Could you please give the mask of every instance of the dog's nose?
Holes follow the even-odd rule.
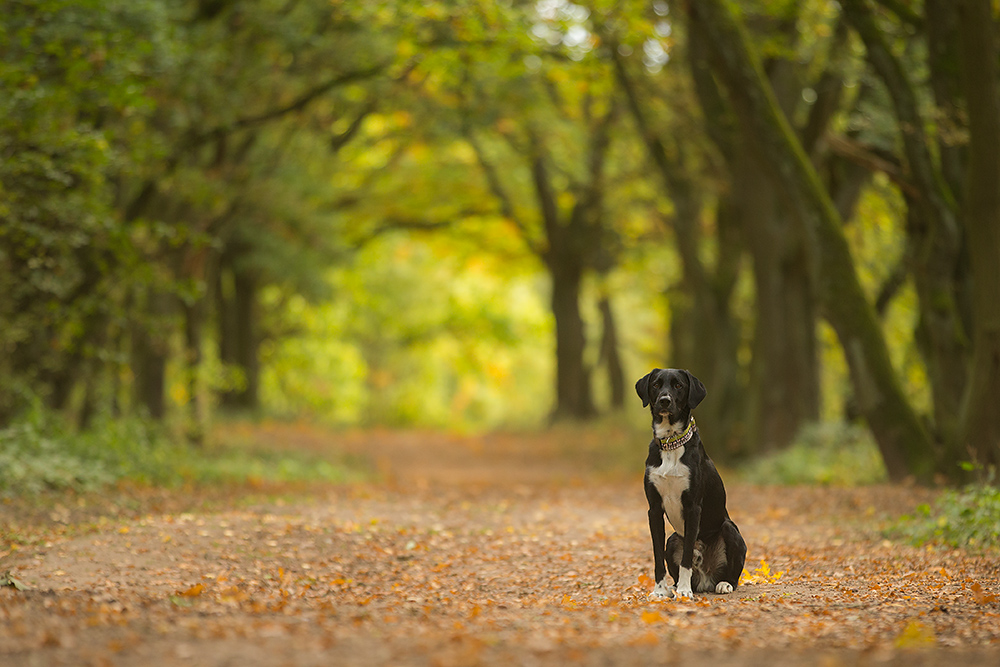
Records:
[[[657,402],[659,406],[664,407],[669,407],[672,402],[672,398],[666,394],[659,397]]]

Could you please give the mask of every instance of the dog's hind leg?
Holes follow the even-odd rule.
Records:
[[[666,541],[665,558],[667,570],[674,583],[674,589],[679,581],[680,569],[680,565],[683,549],[683,538],[674,531]]]
[[[723,524],[721,536],[725,543],[727,562],[722,579],[716,586],[716,593],[731,593],[738,585],[744,567],[747,548],[744,540],[735,523],[727,519]]]

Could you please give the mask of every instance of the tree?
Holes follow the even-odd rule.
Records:
[[[749,46],[744,30],[725,3],[719,0],[707,0],[686,5],[693,30],[702,31],[711,46],[711,61],[715,72],[725,86],[743,132],[756,138],[770,165],[768,173],[786,193],[786,204],[801,227],[812,260],[811,267],[823,313],[836,331],[847,358],[859,406],[875,436],[891,477],[898,478],[911,474],[927,480],[933,471],[932,443],[903,393],[890,361],[888,351],[874,311],[861,288],[843,232],[840,217],[769,87],[756,54]]]
[[[1000,91],[998,87],[998,67],[997,22],[991,3],[986,0],[964,0],[959,3],[961,62],[961,78],[965,91],[970,135],[968,172],[966,179],[964,229],[968,239],[969,256],[974,280],[974,310],[972,367],[966,392],[963,398],[961,436],[978,463],[991,466],[1000,465],[1000,412],[996,408],[996,397],[1000,395]]]

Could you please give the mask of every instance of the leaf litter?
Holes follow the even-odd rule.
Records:
[[[639,479],[608,476],[561,456],[541,439],[530,442],[509,437],[472,446],[422,433],[378,443],[388,461],[399,462],[382,481],[323,489],[319,493],[250,504],[235,501],[215,511],[149,513],[119,526],[105,525],[83,535],[59,534],[9,552],[0,589],[0,663],[117,665],[238,663],[242,665],[405,664],[448,665],[559,662],[627,664],[681,659],[692,664],[715,664],[721,656],[764,663],[881,663],[888,660],[930,664],[955,658],[971,663],[1000,660],[1000,608],[996,553],[917,547],[883,540],[878,531],[880,520],[902,513],[926,499],[926,491],[902,486],[774,489],[729,483],[729,509],[748,542],[749,555],[740,587],[731,595],[697,595],[693,601],[650,601],[652,566]]]

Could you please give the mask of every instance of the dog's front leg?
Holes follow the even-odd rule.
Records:
[[[664,514],[661,506],[651,507],[648,512],[649,528],[653,547],[655,587],[649,596],[655,598],[674,597],[673,587],[668,585],[666,581],[665,534]]]
[[[700,503],[694,502],[692,498],[687,502],[682,498],[684,527],[683,546],[676,591],[677,597],[681,599],[693,597],[692,582],[692,571],[695,546],[699,534],[701,509]]]

